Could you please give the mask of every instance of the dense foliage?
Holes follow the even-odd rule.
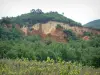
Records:
[[[84,31],[83,36],[91,36],[94,35],[90,32],[85,32]]]
[[[46,39],[45,40],[43,39],[38,35],[24,36],[20,30],[15,27],[16,24],[22,25],[26,25],[30,26],[36,23],[43,23],[51,20],[70,24],[72,26],[81,26],[81,24],[74,21],[65,17],[62,15],[56,12],[50,12],[46,13],[42,12],[43,11],[39,9],[35,10],[33,8],[30,13],[15,17],[10,17],[4,18],[0,20],[0,74],[7,74],[5,73],[14,74],[18,74],[19,72],[19,75],[24,74],[28,74],[32,73],[32,75],[35,73],[35,75],[37,74],[38,75],[42,74],[44,75],[44,72],[46,73],[45,75],[47,75],[51,73],[55,75],[57,72],[57,75],[79,75],[82,70],[80,70],[80,64],[87,66],[92,66],[97,68],[100,67],[100,35],[95,35],[95,36],[88,32],[84,32],[84,36],[89,36],[91,37],[90,40],[85,41],[80,38],[77,38],[74,32],[71,31],[73,30],[63,30],[63,32],[68,36],[64,37],[67,38],[69,40],[68,43],[63,43],[52,41],[49,37]],[[63,28],[58,24],[56,28]],[[89,73],[85,72],[87,73],[83,75],[89,75]],[[12,24],[12,26],[10,29],[9,25]],[[66,63],[70,61],[73,63]],[[72,64],[76,62],[78,64]],[[99,75],[100,73],[96,74]],[[11,60],[12,58],[14,60]],[[55,74],[54,72],[55,69]],[[8,60],[9,58],[10,60]],[[7,26],[9,27],[6,27]],[[34,66],[36,67],[33,67]]]
[[[42,38],[38,35],[30,36],[24,36],[15,28],[10,29],[2,27],[2,24],[0,27],[0,56],[1,60],[3,58],[8,58],[13,59],[20,58],[20,59],[24,58],[28,58],[30,60],[37,60],[42,61],[47,59],[47,57],[49,57],[55,60],[55,62],[60,58],[62,60],[75,62],[75,61],[84,64],[82,65],[87,65],[91,66],[100,67],[100,37],[99,35],[97,36],[92,37],[89,41],[85,41],[80,39],[76,40],[72,40],[76,38],[74,34],[71,30],[64,30],[64,31],[71,39],[70,38],[69,43],[61,43],[55,42],[51,40],[47,39],[47,40],[40,39]],[[90,35],[90,33],[85,33],[85,35]]]
[[[57,24],[56,29],[63,29],[63,27],[59,24]]]
[[[93,21],[92,21],[84,25],[85,27],[89,27],[93,28],[98,29],[100,30],[100,19],[98,19]]]
[[[67,23],[72,26],[76,26],[74,25],[79,26],[81,26],[81,24],[72,20],[73,19],[70,19],[62,15],[57,12],[52,12],[52,11],[45,13],[40,9],[34,10],[36,9],[32,9],[30,12],[30,13],[19,15],[21,16],[13,17],[9,17],[3,18],[1,19],[1,23],[6,22],[4,23],[9,23],[9,19],[11,22],[11,23],[15,23],[20,25],[23,26],[21,25],[26,25],[30,26],[37,23],[44,23],[50,21],[56,21],[60,22]]]
[[[69,29],[68,31],[68,29],[64,29],[63,32],[68,36],[64,37],[67,38],[69,40],[77,40],[78,39],[76,35],[73,31]]]
[[[78,40],[74,41],[76,40],[71,41],[70,39],[69,43],[61,43],[55,42],[51,40],[46,40],[40,39],[42,38],[38,35],[30,36],[20,36],[19,37],[20,33],[17,33],[17,31],[13,33],[12,31],[7,32],[7,35],[3,28],[1,28],[0,31],[0,56],[1,60],[3,58],[7,58],[14,59],[18,58],[23,59],[21,58],[26,58],[30,60],[37,60],[42,61],[47,59],[47,57],[49,57],[55,60],[55,62],[60,58],[62,60],[75,62],[75,61],[84,64],[82,65],[87,65],[91,66],[100,67],[100,62],[99,64],[100,60],[100,36],[96,36],[92,37],[92,39],[88,41],[86,41],[79,39],[81,40]],[[74,36],[73,35],[70,30],[69,32],[66,30],[67,31],[64,31],[70,33],[70,36]]]
[[[0,38],[3,40],[9,40],[13,39],[11,40],[18,39],[22,38],[22,32],[19,30],[15,28],[13,28],[9,29],[0,25]]]

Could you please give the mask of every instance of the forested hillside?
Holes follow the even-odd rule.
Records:
[[[81,24],[74,21],[68,18],[67,18],[60,14],[56,12],[51,12],[45,13],[43,12],[39,9],[35,10],[31,10],[31,12],[26,14],[23,14],[19,16],[15,17],[10,17],[2,18],[0,21],[0,74],[3,75],[47,75],[52,73],[52,75],[56,75],[54,74],[61,75],[94,75],[92,74],[100,75],[100,73],[99,69],[97,70],[92,69],[95,68],[100,68],[100,34],[96,34],[100,31],[95,30],[91,30],[87,28],[87,29],[82,27]],[[48,25],[49,21],[53,23],[52,26],[55,23],[57,23],[57,25],[55,25],[55,30],[50,34],[45,35],[42,33],[41,32],[42,25]],[[30,34],[28,35],[26,35],[20,30],[24,27],[30,30],[26,32]],[[34,24],[36,24],[38,23],[40,28],[38,29],[39,31],[33,30],[35,29]],[[63,24],[64,25],[66,25],[68,24],[70,29],[64,28]],[[75,34],[83,32],[81,36],[78,36]],[[88,68],[89,69],[87,72],[87,68],[85,69],[86,66],[93,66]],[[81,37],[84,37],[85,35],[87,40],[85,40]],[[29,33],[34,33],[35,35],[32,34],[32,35]],[[56,38],[56,39],[60,41],[53,40]],[[63,43],[61,39],[65,40],[64,41]],[[31,28],[33,27],[34,29],[32,30]],[[46,37],[44,39],[44,36],[48,36]],[[51,37],[54,38],[54,39],[51,39]],[[44,30],[45,30],[45,27],[44,26]],[[49,30],[50,29],[46,29],[47,30]],[[88,36],[88,40],[87,38]]]
[[[1,23],[3,23],[5,19],[10,20],[11,23],[13,24],[17,23],[16,24],[22,25],[20,26],[24,25],[28,25],[28,26],[38,23],[44,23],[50,21],[56,21],[60,22],[67,23],[72,26],[76,26],[74,25],[79,26],[81,26],[81,23],[76,22],[73,20],[66,17],[62,15],[57,12],[50,11],[50,12],[45,13],[40,9],[34,10],[36,9],[32,9],[29,13],[20,15],[21,16],[13,17],[8,17],[2,18]],[[9,23],[8,21],[7,23]]]
[[[83,26],[87,27],[94,28],[96,29],[100,29],[100,19],[96,20],[95,20],[88,23]]]

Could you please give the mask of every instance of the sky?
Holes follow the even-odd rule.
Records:
[[[43,12],[56,11],[60,13],[60,14],[64,13],[64,17],[65,16],[74,20],[75,21],[79,22],[83,24],[85,24],[93,20],[100,19],[100,0],[0,0],[0,18],[8,16],[10,17],[14,16],[13,17],[26,13],[30,12],[31,9],[42,9]]]

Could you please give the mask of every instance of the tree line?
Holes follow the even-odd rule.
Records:
[[[41,9],[35,9],[37,10],[33,9],[28,13],[24,14],[23,14],[19,16],[15,17],[3,17],[0,21],[1,24],[5,24],[3,23],[7,24],[11,23],[12,24],[18,24],[22,26],[25,25],[30,26],[37,23],[44,23],[50,21],[56,21],[66,23],[70,25],[71,26],[82,26],[81,23],[76,22],[73,20],[66,17],[61,14],[60,14],[57,12],[52,11],[44,13]]]

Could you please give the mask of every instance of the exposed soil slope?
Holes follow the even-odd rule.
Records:
[[[64,34],[63,29],[67,29],[67,30],[71,29],[76,35],[76,36],[83,37],[84,32],[89,32],[95,34],[100,34],[100,31],[97,30],[84,27],[72,26],[69,25],[64,23],[52,21],[48,21],[50,22],[44,23],[42,24],[38,23],[32,26],[32,31],[29,31],[28,27],[23,27],[22,30],[25,34],[25,35],[29,35],[30,33],[30,35],[37,34],[41,35],[43,38],[47,37],[49,34],[49,38],[50,37],[59,42],[66,42],[67,40],[66,41],[64,37],[68,35],[66,35]],[[62,26],[64,28],[62,29],[56,29],[56,27],[58,24]]]

